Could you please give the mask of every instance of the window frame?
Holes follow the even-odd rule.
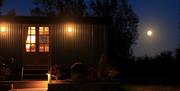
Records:
[[[38,37],[38,52],[42,53],[45,52],[43,53],[48,53],[50,48],[49,49],[50,42],[50,38],[49,27],[42,26],[44,27],[39,26],[41,27],[38,27],[38,34],[39,32]],[[40,40],[41,42],[40,37],[47,37],[47,43],[41,43]],[[41,35],[40,32],[40,28],[43,28],[43,32]],[[43,51],[40,50],[40,45],[43,45]],[[48,32],[46,34],[46,28],[47,28]],[[48,48],[46,51],[46,46]]]
[[[26,40],[25,40],[25,50],[27,53],[34,53],[37,52],[37,49],[36,46],[37,46],[37,40],[36,40],[36,27],[32,26],[31,27],[28,27],[26,31],[27,31],[27,34],[25,35],[26,36]],[[36,45],[34,46],[35,47],[34,50],[33,50],[31,45]],[[34,38],[35,38],[34,40],[34,42],[32,42],[33,39],[32,39],[32,36],[35,36]],[[28,48],[27,45],[29,45],[29,50]],[[33,30],[34,30],[34,33],[32,33]],[[34,29],[31,29],[34,28]],[[29,32],[31,32],[29,33]],[[28,39],[28,38],[30,38]],[[29,41],[28,40],[29,40]]]
[[[28,26],[26,29],[25,40],[25,44],[24,42],[25,47],[24,50],[25,48],[25,53],[49,53],[50,51],[50,27],[48,26]],[[49,28],[47,30],[49,31],[47,32],[49,33],[40,35],[40,27],[47,28]],[[28,45],[26,44],[31,44],[29,45],[34,44],[35,44],[35,51],[31,51],[31,46],[30,45],[30,50],[29,48],[30,52],[29,50],[28,52],[26,46]],[[47,43],[40,43],[40,37],[43,36],[47,37]],[[29,28],[33,28],[31,27],[35,27],[35,34],[30,34],[32,33],[28,34],[29,30]],[[44,50],[42,51],[40,51],[40,45],[43,44],[47,45],[47,49],[48,47],[47,52],[44,45]],[[35,43],[31,43],[31,39],[32,41],[31,36],[35,36]],[[30,36],[30,42],[28,43],[27,42],[28,36]],[[44,30],[43,31],[44,33]]]

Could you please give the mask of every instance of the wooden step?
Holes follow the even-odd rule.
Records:
[[[24,66],[24,69],[32,69],[30,70],[37,69],[48,69],[48,66]]]
[[[25,89],[13,89],[12,91],[47,91],[47,88],[25,88]],[[11,91],[11,90],[10,91]]]
[[[43,88],[47,88],[48,86],[48,82],[46,80],[42,81],[44,80],[39,81],[41,80],[22,80],[24,81],[20,81],[14,82],[14,87],[13,85],[14,89],[32,89],[33,88],[34,89]],[[23,90],[21,90],[21,91],[22,91]]]
[[[24,75],[23,79],[27,79],[26,80],[28,79],[35,80],[47,80],[48,79],[46,74],[24,74]]]
[[[23,73],[23,79],[31,79],[34,80],[32,79],[37,80],[47,80],[48,66],[24,66]]]
[[[32,70],[26,70],[25,68],[24,73],[25,74],[32,74],[30,73],[35,74],[47,74],[48,72],[47,68],[46,70],[38,70],[40,69]]]

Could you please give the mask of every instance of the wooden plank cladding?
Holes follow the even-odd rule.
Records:
[[[86,63],[88,63],[92,64],[97,63],[102,52],[106,50],[106,45],[105,47],[106,42],[107,32],[109,27],[110,19],[106,21],[107,20],[102,20],[105,18],[74,18],[69,19],[46,17],[11,17],[13,18],[5,17],[0,17],[0,30],[1,28],[0,35],[0,56],[7,57],[5,58],[13,57],[21,63],[28,63],[27,58],[36,57],[44,57],[42,56],[48,54],[49,59],[48,60],[52,62],[54,64],[69,64],[73,62],[74,60],[79,59],[86,61]],[[49,52],[44,54],[40,52],[38,52],[38,44],[36,45],[37,51],[34,53],[27,53],[25,43],[26,43],[28,27],[35,27],[36,33],[39,34],[39,27],[48,27],[49,31]],[[33,59],[29,59],[29,63],[35,59],[31,58]],[[35,62],[40,59],[45,60],[42,58],[37,58]],[[37,42],[40,39],[36,39]],[[38,35],[37,38],[39,38]]]
[[[0,25],[1,29],[0,36],[0,56],[7,58],[13,57],[14,58],[18,60],[21,60],[22,48],[22,31],[23,29],[22,24],[17,24],[5,23],[1,23]],[[2,30],[3,27],[3,32]]]
[[[54,60],[59,60],[56,62],[60,62],[64,61],[65,63],[76,59],[80,59],[85,60],[90,63],[96,60],[96,62],[99,58],[100,54],[104,50],[103,47],[104,40],[103,37],[103,32],[105,32],[105,26],[102,24],[57,24],[52,27],[55,28],[52,33],[52,56]],[[68,28],[72,28],[72,32],[68,32]]]

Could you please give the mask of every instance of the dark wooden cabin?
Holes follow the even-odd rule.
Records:
[[[72,60],[80,59],[87,63],[92,64],[96,64],[99,59],[101,54],[105,49],[106,51],[106,39],[107,35],[106,31],[109,29],[109,25],[111,21],[110,19],[106,18],[98,17],[72,18],[60,17],[62,18],[54,17],[37,17],[23,16],[19,16],[17,17],[0,17],[0,56],[6,58],[6,59],[10,58],[14,58],[16,62],[23,65],[24,66],[37,66],[37,65],[41,66],[46,66],[50,64],[70,64],[74,61]]]

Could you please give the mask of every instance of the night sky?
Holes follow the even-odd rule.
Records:
[[[163,51],[168,50],[175,52],[175,50],[180,42],[180,38],[179,34],[180,34],[178,27],[178,23],[180,20],[180,0],[129,0],[134,10],[138,16],[140,20],[139,29],[139,40],[138,38],[137,43],[134,47],[133,45],[134,53],[134,55],[139,56],[147,55],[149,56],[153,56]],[[8,10],[15,9],[17,13],[17,15],[23,16],[30,15],[30,8],[33,7],[32,2],[32,0],[6,0],[2,9],[5,14]],[[151,29],[153,33],[154,34],[150,37],[149,38],[146,34],[147,29]]]

